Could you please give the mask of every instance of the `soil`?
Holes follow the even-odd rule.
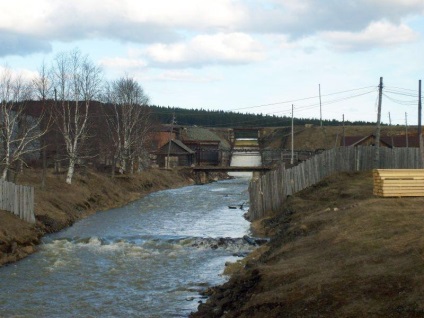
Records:
[[[65,174],[53,174],[53,170],[47,173],[45,188],[41,189],[41,169],[27,169],[18,177],[17,184],[30,185],[35,187],[35,206],[36,224],[33,225],[21,220],[9,212],[0,210],[0,266],[9,263],[14,262],[36,251],[41,238],[45,234],[59,231],[71,225],[78,220],[96,212],[124,205],[149,193],[163,189],[174,188],[194,183],[189,170],[184,169],[176,170],[164,170],[154,169],[130,176],[124,175],[119,175],[112,179],[109,175],[88,170],[77,172],[71,185],[65,184]]]
[[[388,317],[424,317],[424,235],[424,198],[383,198],[372,196],[372,173],[343,173],[329,177],[318,184],[288,198],[278,215],[253,223],[255,229],[271,238],[270,242],[245,259],[224,285],[209,289],[205,293],[209,298],[191,317]]]

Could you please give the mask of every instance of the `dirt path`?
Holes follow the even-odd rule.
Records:
[[[264,220],[259,224],[264,233],[273,238],[263,249],[260,257],[252,257],[238,274],[234,274],[228,283],[210,290],[211,297],[192,317],[379,317],[424,317],[424,215],[424,198],[377,198],[372,195],[372,174],[342,174],[328,178],[317,185],[303,191],[289,199],[278,217]]]
[[[37,221],[36,225],[32,225],[5,211],[0,211],[0,266],[4,264],[14,262],[36,251],[36,247],[44,234],[58,231],[72,224],[77,220],[99,211],[121,206],[152,192],[165,189],[178,187],[194,183],[190,175],[186,170],[173,171],[151,170],[133,176],[118,176],[112,180],[108,175],[89,171],[84,174],[77,174],[72,185],[67,185],[64,181],[64,176],[48,174],[45,189],[40,188],[41,170],[27,170],[18,180],[19,184],[35,186],[35,212]]]

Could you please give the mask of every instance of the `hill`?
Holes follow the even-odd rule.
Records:
[[[179,125],[184,125],[191,126],[193,125],[209,127],[268,127],[287,126],[291,125],[291,117],[270,115],[256,114],[227,111],[216,111],[201,109],[189,109],[165,107],[151,105],[150,108],[154,119],[163,124],[171,123],[173,114],[175,114],[176,120]],[[294,118],[294,125],[303,125],[307,124],[320,125],[319,119],[311,118]],[[334,126],[341,125],[341,122],[334,120],[323,120],[323,125],[328,126]],[[372,125],[373,123],[357,121],[359,122],[346,122],[346,124],[353,125]]]
[[[336,126],[317,126],[307,127],[297,125],[294,129],[294,150],[304,150],[313,151],[317,149],[330,149],[336,146],[342,145],[343,129],[342,125]],[[286,127],[266,128],[263,136],[262,143],[264,148],[273,149],[291,149],[291,127],[287,126]],[[376,129],[375,125],[346,125],[344,129],[345,136],[366,136],[375,133]],[[394,136],[405,135],[405,128],[401,126],[382,126],[381,131],[381,136]],[[417,127],[409,127],[408,134],[415,135],[417,134]]]

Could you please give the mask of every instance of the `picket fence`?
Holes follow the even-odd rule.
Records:
[[[317,183],[329,175],[339,172],[366,171],[374,168],[376,147],[341,147],[331,149],[312,157],[296,166],[286,170],[283,165],[274,170],[267,173],[258,179],[251,181],[249,187],[250,206],[249,211],[249,219],[254,220],[271,215],[280,210],[281,207],[287,196],[291,195]],[[423,164],[419,149],[417,148],[380,148],[379,163],[379,168],[384,169],[415,169],[422,168]]]
[[[34,188],[29,186],[16,185],[15,183],[0,180],[0,209],[8,211],[21,218],[21,219],[31,223],[35,223],[34,206]]]

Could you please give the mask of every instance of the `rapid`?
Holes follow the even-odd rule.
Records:
[[[239,178],[200,186],[193,186],[157,192],[123,207],[97,213],[76,223],[71,227],[58,233],[46,236],[38,252],[17,263],[0,268],[0,317],[187,317],[191,311],[195,311],[199,303],[205,301],[199,292],[207,287],[223,283],[228,278],[222,275],[226,262],[233,262],[248,254],[253,249],[242,237],[249,234],[249,223],[242,217],[246,210],[240,209],[229,209],[229,206],[247,206],[248,195],[247,190],[249,178]]]

